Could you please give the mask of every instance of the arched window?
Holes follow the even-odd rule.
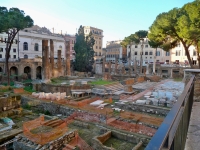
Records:
[[[35,43],[34,48],[35,51],[39,51],[39,47],[38,43]]]
[[[29,43],[25,42],[23,44],[23,50],[28,50],[28,44]]]
[[[24,59],[28,59],[28,55],[25,54],[24,57]]]
[[[60,48],[62,48],[61,44],[59,47]]]

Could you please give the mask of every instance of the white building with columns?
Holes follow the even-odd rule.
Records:
[[[62,35],[58,34],[54,34],[50,32],[47,28],[43,27],[42,28],[36,25],[30,28],[26,28],[23,30],[19,31],[19,58],[33,58],[42,57],[42,40],[45,39],[50,40],[51,38],[54,42],[54,57],[56,60],[57,56],[57,51],[60,50],[61,50],[61,56],[64,60],[65,56],[65,48],[64,39]],[[50,41],[49,44],[48,46],[50,46]]]

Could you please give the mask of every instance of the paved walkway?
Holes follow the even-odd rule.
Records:
[[[190,123],[189,127],[188,132],[185,148],[185,150],[200,150],[200,102],[194,102],[191,116]]]

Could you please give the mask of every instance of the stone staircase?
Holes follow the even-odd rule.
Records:
[[[124,86],[120,83],[115,83],[111,84],[105,85],[104,86],[107,91],[111,91],[113,94],[115,92],[124,90]]]
[[[57,118],[50,120],[46,121],[43,125],[53,127],[51,128],[56,128],[54,127],[58,126],[64,122],[63,120]]]

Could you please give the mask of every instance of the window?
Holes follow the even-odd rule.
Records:
[[[28,59],[28,55],[24,55],[24,59]]]
[[[0,41],[1,39],[1,43],[3,43],[3,38],[1,36]]]
[[[170,56],[170,52],[166,52],[166,56]]]
[[[137,44],[136,46],[135,44],[135,48],[138,48]]]
[[[39,47],[38,43],[35,43],[34,48],[35,51],[39,51]]]
[[[99,52],[99,56],[101,56],[101,52]]]
[[[73,45],[73,41],[72,39],[72,43]],[[87,30],[86,29],[86,31],[87,31]]]
[[[28,50],[28,44],[29,43],[25,42],[23,44],[23,50]]]
[[[98,39],[101,40],[101,38]]]
[[[16,55],[13,55],[14,60],[16,57]]]
[[[145,48],[148,48],[148,45],[145,45]]]
[[[98,48],[101,49],[101,46]]]
[[[96,49],[98,49],[98,46],[96,46]]]
[[[153,52],[151,51],[150,50],[149,55],[153,55]]]
[[[13,50],[14,54],[16,51],[15,47]]]
[[[135,55],[137,55],[137,52],[135,52]]]
[[[176,47],[180,47],[180,43],[176,45]]]
[[[160,51],[157,51],[156,54],[156,56],[160,56]]]
[[[2,54],[0,54],[0,58],[2,58]]]
[[[3,52],[3,48],[0,48],[0,52]]]
[[[145,52],[145,55],[148,55],[148,52]]]
[[[98,33],[101,35],[101,32]]]
[[[72,47],[72,50],[74,50],[74,47]]]
[[[180,50],[176,50],[176,56],[180,56],[180,52],[182,52]]]
[[[196,52],[197,51],[193,50],[193,56],[196,56]]]

